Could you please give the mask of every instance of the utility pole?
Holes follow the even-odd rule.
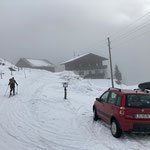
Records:
[[[108,42],[109,54],[110,66],[111,80],[112,84],[112,88],[114,88],[113,75],[112,65],[111,52],[110,41],[109,37],[107,38]]]

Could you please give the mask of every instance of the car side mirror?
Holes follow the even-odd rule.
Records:
[[[100,101],[100,98],[96,98],[96,101]]]

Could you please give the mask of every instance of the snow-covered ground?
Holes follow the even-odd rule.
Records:
[[[9,92],[4,96],[8,86],[8,81],[11,76],[7,66],[3,67],[0,66],[0,70],[3,70],[4,74],[3,79],[0,79],[0,150],[99,150],[146,150],[150,150],[150,135],[145,135],[125,134],[119,139],[117,139],[112,136],[108,125],[102,121],[94,122],[92,118],[93,116],[92,107],[96,97],[99,97],[112,83],[108,80],[84,80],[71,72],[52,73],[47,71],[28,69],[14,72],[13,75],[18,83],[18,95],[8,98]],[[64,93],[62,85],[66,80],[69,83],[67,100],[63,100]],[[122,84],[120,88],[130,88]],[[136,88],[135,86],[131,88]]]

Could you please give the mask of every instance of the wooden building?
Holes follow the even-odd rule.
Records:
[[[100,78],[104,79],[102,78],[107,78],[106,73],[107,65],[105,65],[104,66],[103,61],[109,60],[108,59],[101,56],[96,55],[91,53],[88,54],[80,56],[77,57],[67,61],[61,64],[64,65],[65,65],[65,70],[72,71],[84,78],[92,78],[96,79]]]
[[[28,68],[41,69],[49,71],[54,72],[55,70],[54,64],[53,64],[47,60],[43,59],[34,59],[24,58],[20,58],[20,59],[16,64],[17,67],[24,68]]]

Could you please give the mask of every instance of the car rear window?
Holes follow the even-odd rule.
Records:
[[[130,94],[126,95],[126,107],[139,108],[150,108],[150,95],[146,95],[136,94]]]

